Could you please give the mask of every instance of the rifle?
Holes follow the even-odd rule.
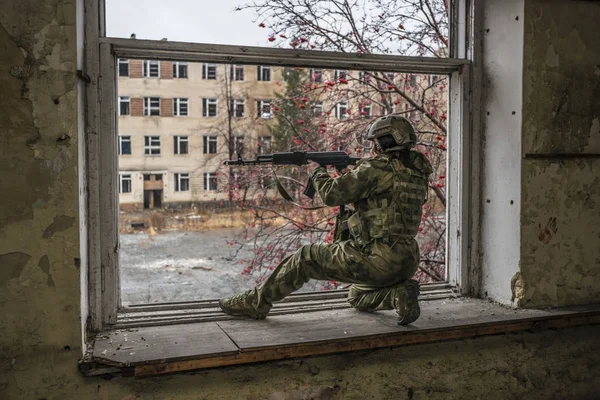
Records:
[[[361,159],[357,157],[352,157],[343,151],[309,152],[295,151],[297,152],[283,152],[261,155],[257,155],[256,159],[252,160],[243,160],[239,153],[236,160],[228,160],[223,163],[226,165],[263,165],[267,164],[278,165],[305,165],[312,161],[317,163],[324,168],[328,165],[334,166],[339,171],[345,168],[349,165],[354,165]],[[307,181],[303,194],[312,199],[315,193],[315,189],[312,180]]]

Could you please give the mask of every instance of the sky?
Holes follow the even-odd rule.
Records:
[[[257,23],[252,22],[255,18],[254,12],[246,10],[235,12],[234,7],[245,4],[248,0],[106,0],[106,20],[107,36],[129,38],[131,34],[135,33],[137,39],[147,39],[158,40],[166,38],[170,41],[175,41],[253,46],[267,46],[268,29],[258,27]]]

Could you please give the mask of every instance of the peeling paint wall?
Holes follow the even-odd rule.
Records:
[[[0,190],[0,298],[0,399],[114,399],[123,400],[146,399],[384,399],[421,398],[448,399],[469,397],[510,398],[587,398],[600,391],[600,365],[597,358],[598,326],[457,341],[233,368],[228,368],[149,379],[117,378],[110,380],[81,377],[77,370],[77,361],[81,354],[80,279],[85,282],[79,260],[80,248],[78,190],[78,152],[83,137],[78,133],[77,48],[76,8],[74,0],[4,0],[0,9]],[[582,177],[568,191],[577,194],[591,184],[589,169],[598,165],[585,164]],[[531,176],[541,182],[546,175],[557,177],[556,167],[539,165]],[[568,228],[583,241],[590,231],[578,229],[573,225]],[[565,222],[557,218],[558,233]],[[547,39],[540,37],[540,45],[546,45]],[[573,194],[574,201],[586,202]],[[523,236],[531,235],[524,229]]]
[[[525,35],[523,85],[523,156],[554,153],[581,154],[585,156],[562,159],[524,159],[522,165],[521,259],[520,274],[515,277],[515,294],[518,305],[530,307],[590,303],[600,299],[600,48],[598,36],[598,22],[600,18],[600,4],[596,2],[545,2],[536,0],[527,2],[525,12]]]

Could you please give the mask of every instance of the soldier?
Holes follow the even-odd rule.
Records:
[[[337,220],[334,244],[315,244],[305,245],[283,260],[263,283],[248,291],[219,301],[220,308],[227,314],[262,319],[266,317],[274,302],[301,288],[309,279],[330,280],[352,283],[347,300],[356,310],[367,311],[394,309],[398,312],[398,325],[407,325],[418,319],[421,310],[418,303],[419,287],[417,280],[411,279],[417,270],[420,259],[419,248],[415,239],[422,216],[422,207],[427,199],[429,174],[433,172],[431,165],[422,153],[412,150],[417,141],[413,126],[402,116],[395,114],[378,118],[370,127],[367,139],[373,141],[375,156],[362,159],[357,163],[356,167],[336,178],[332,178],[324,167],[317,168],[310,175],[316,190],[327,206],[338,206],[353,203],[353,210],[349,210]]]

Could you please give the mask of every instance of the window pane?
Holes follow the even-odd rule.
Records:
[[[204,2],[185,0],[176,0],[148,3],[141,0],[106,0],[106,14],[107,36],[129,38],[134,31],[136,39],[146,39],[191,42],[273,47],[380,54],[419,55],[446,57],[448,52],[448,0],[415,1],[411,0],[388,1],[370,0],[352,2],[346,12],[332,12],[332,6],[330,1],[260,0],[250,2],[237,0],[222,0],[210,3],[210,13]],[[241,5],[251,3],[239,11],[231,12]]]
[[[216,65],[216,79],[202,79],[203,62],[188,62],[188,79],[163,78],[140,80],[132,78],[118,79],[118,96],[130,98],[130,116],[118,119],[119,131],[132,138],[130,143],[121,138],[121,152],[128,155],[119,158],[121,173],[132,171],[131,193],[121,197],[121,252],[122,296],[124,304],[166,301],[182,301],[217,298],[248,289],[263,278],[269,267],[274,267],[301,244],[331,241],[330,222],[335,212],[330,207],[317,212],[293,209],[293,221],[307,221],[306,226],[284,225],[285,218],[292,215],[278,194],[271,166],[226,167],[222,161],[236,158],[239,152],[244,159],[254,159],[257,155],[278,152],[342,150],[358,158],[371,154],[372,144],[364,135],[376,118],[396,112],[408,118],[417,132],[419,150],[427,156],[435,171],[418,238],[422,263],[417,277],[423,282],[439,282],[445,280],[445,180],[448,107],[447,93],[448,77],[440,74],[433,76],[405,73],[384,74],[378,71],[341,71],[333,68],[269,68],[270,80],[258,82],[260,65],[245,65],[245,81],[231,80],[232,65]],[[295,200],[312,205],[302,194],[310,169],[302,166],[274,166],[277,176]],[[310,281],[303,290],[320,290],[335,287],[333,283]],[[216,228],[224,220],[236,228]],[[151,232],[157,232],[151,247],[147,246]],[[171,73],[173,67],[165,62],[161,66]],[[153,271],[143,279],[140,271]],[[185,119],[172,117],[187,112]],[[160,149],[166,139],[165,155]],[[321,82],[315,79],[318,70]]]

